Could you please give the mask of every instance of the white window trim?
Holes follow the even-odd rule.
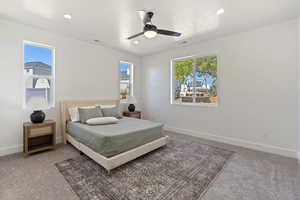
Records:
[[[121,77],[120,70],[120,64],[124,63],[125,64],[129,64],[131,69],[130,70],[131,73],[130,78],[130,96],[134,96],[134,79],[135,81],[134,77],[135,73],[134,71],[135,71],[134,63],[129,61],[120,60],[119,63],[118,67],[119,75],[119,84],[118,82],[119,86],[119,97],[120,95],[120,75]],[[127,103],[127,99],[121,100],[120,98],[120,103]]]
[[[29,109],[26,105],[26,91],[24,71],[24,64],[25,66],[24,58],[25,54],[24,49],[24,47],[26,44],[40,47],[44,48],[48,48],[52,50],[52,71],[51,69],[52,74],[51,77],[47,76],[39,76],[49,79],[51,79],[52,100],[52,102],[47,109],[55,108],[55,78],[55,62],[55,49],[54,47],[47,44],[40,43],[36,42],[29,41],[27,40],[23,40],[22,45],[22,92],[23,90],[22,98],[23,96],[23,101],[22,105],[23,109]],[[34,75],[31,77],[40,77],[38,76],[34,76]]]
[[[182,57],[178,57],[171,59],[170,64],[170,103],[171,105],[180,106],[187,106],[206,107],[218,107],[218,106],[220,103],[220,91],[219,86],[220,88],[219,82],[220,84],[219,77],[219,73],[220,61],[218,53],[207,53],[205,54],[196,54]],[[217,88],[217,103],[179,103],[175,102],[174,95],[175,88],[174,69],[173,62],[179,60],[191,58],[207,57],[210,56],[216,56],[217,58],[217,78],[216,82],[218,87]]]

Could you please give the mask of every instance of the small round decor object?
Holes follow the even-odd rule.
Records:
[[[45,116],[46,116],[44,112],[40,110],[36,110],[38,111],[33,111],[33,112],[30,116],[31,122],[34,123],[41,123],[45,120]]]
[[[129,112],[134,112],[135,110],[135,105],[133,104],[129,104],[128,109]]]

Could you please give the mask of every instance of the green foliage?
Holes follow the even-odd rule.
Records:
[[[217,96],[217,90],[215,85],[213,85],[211,89],[211,95],[213,96]]]
[[[193,59],[183,59],[185,60],[181,60],[175,61],[175,76],[176,80],[179,80],[180,84],[184,84],[187,78],[191,73],[192,75],[193,69]]]
[[[215,56],[207,56],[209,57],[205,57],[197,58],[196,61],[196,71],[202,73],[200,74],[206,75],[206,74],[211,76],[215,78],[217,78],[217,57]]]

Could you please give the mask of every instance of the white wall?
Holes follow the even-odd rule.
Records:
[[[42,43],[48,44],[56,48],[56,107],[46,112],[48,119],[53,119],[57,120],[57,127],[58,137],[61,136],[60,126],[59,101],[66,99],[114,99],[119,98],[119,60],[132,61],[135,65],[135,76],[136,86],[134,92],[138,100],[141,98],[139,85],[140,79],[140,69],[141,61],[139,57],[100,46],[87,43],[30,27],[5,21],[0,21],[0,70],[1,68],[0,78],[0,155],[21,151],[22,147],[22,122],[29,120],[30,111],[22,109],[22,76],[23,72],[22,59],[22,53],[23,49],[22,44],[23,40],[27,40]]]
[[[146,118],[164,123],[169,129],[220,141],[294,157],[296,156],[297,142],[297,44],[297,21],[293,20],[280,24],[274,25],[213,40],[207,41],[158,53],[143,58],[143,68],[142,72],[144,112]],[[178,57],[199,54],[215,53],[219,55],[219,107],[181,106],[170,104],[170,59]]]
[[[300,122],[299,124],[300,118],[300,16],[298,19],[298,122],[297,120],[298,128],[298,161],[300,165]]]

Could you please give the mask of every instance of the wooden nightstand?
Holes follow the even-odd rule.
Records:
[[[135,118],[141,119],[141,111],[133,111],[135,112],[124,111],[123,114],[123,116]]]
[[[42,123],[33,123],[27,122],[23,124],[23,149],[24,153],[29,154],[38,152],[51,149],[55,149],[56,139],[56,122],[52,120],[46,120]]]

